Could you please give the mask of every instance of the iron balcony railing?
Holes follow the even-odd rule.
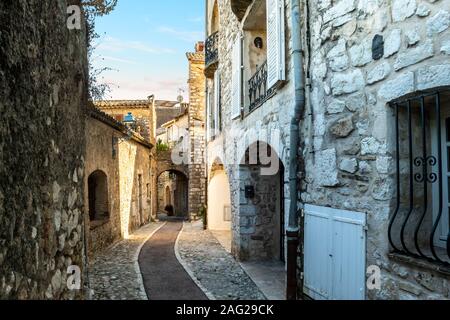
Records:
[[[249,106],[249,112],[250,112],[259,107],[273,94],[273,89],[268,90],[267,85],[267,80],[268,76],[267,69],[267,61],[260,65],[254,75],[250,79],[248,82]]]
[[[218,48],[219,36],[219,32],[215,32],[206,39],[205,48],[206,52],[205,53],[205,64],[207,68],[217,62],[218,62]]]
[[[394,110],[395,122],[394,131],[396,151],[395,162],[397,191],[395,209],[391,217],[388,230],[389,240],[394,252],[443,264],[450,266],[450,221],[449,217],[450,207],[450,105],[443,107],[443,101],[449,101],[450,90],[421,95],[391,103]]]

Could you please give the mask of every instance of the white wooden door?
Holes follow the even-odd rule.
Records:
[[[304,258],[305,294],[316,300],[365,300],[366,254],[366,215],[362,213],[305,205],[305,231]]]

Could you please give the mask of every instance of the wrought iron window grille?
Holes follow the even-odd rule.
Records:
[[[430,93],[422,93],[412,97],[390,103],[394,111],[395,125],[393,129],[395,133],[395,161],[396,195],[395,208],[389,222],[388,235],[390,244],[394,252],[446,265],[450,265],[450,160],[450,88]]]

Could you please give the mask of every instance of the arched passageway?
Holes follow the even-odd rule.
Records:
[[[208,228],[225,248],[231,251],[232,233],[231,235],[232,223],[231,196],[229,180],[227,174],[223,165],[217,161],[213,165],[209,175],[208,193],[207,224]]]
[[[240,259],[250,261],[285,261],[285,225],[284,194],[284,166],[273,148],[265,142],[254,142],[246,151],[239,168],[240,197],[239,206],[239,230],[240,244],[239,253]]]
[[[184,173],[174,170],[169,170],[162,173],[158,176],[157,186],[158,196],[158,215],[160,218],[165,216],[181,218],[188,218],[188,179]]]
[[[91,227],[97,223],[101,223],[105,221],[109,220],[110,216],[109,203],[108,182],[107,175],[103,171],[97,170],[91,174],[88,178],[88,188],[89,210],[89,216],[91,223]]]

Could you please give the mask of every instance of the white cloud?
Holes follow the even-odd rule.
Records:
[[[164,78],[158,77],[145,77],[141,78],[131,74],[119,73],[107,73],[101,82],[109,84],[112,91],[110,95],[105,99],[144,99],[150,95],[155,94],[157,99],[177,100],[176,98],[179,93],[179,89],[183,89],[187,93],[187,86],[185,78],[168,75]]]
[[[110,37],[106,37],[104,40],[97,45],[96,49],[109,52],[121,52],[127,50],[134,50],[154,54],[168,54],[175,53],[175,50],[167,48],[153,47],[146,44],[140,41],[126,41]]]

